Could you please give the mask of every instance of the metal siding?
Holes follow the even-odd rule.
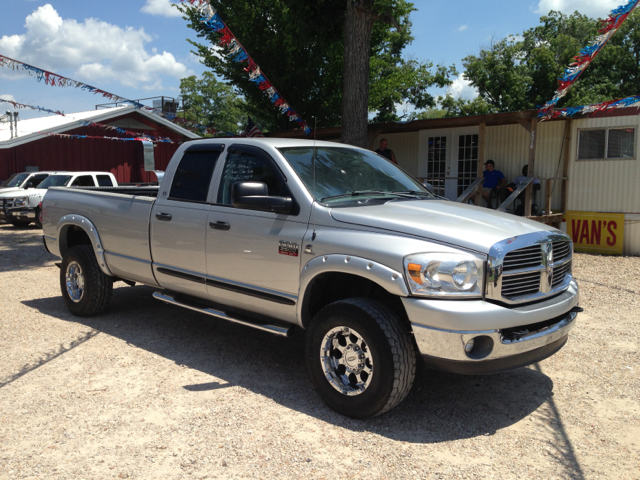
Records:
[[[623,254],[626,255],[640,256],[640,215],[625,215],[625,228],[624,239]]]
[[[509,183],[520,174],[524,165],[528,164],[531,135],[524,127],[518,124],[513,125],[491,126],[486,128],[486,159],[494,159],[497,169],[503,172]],[[556,178],[562,175],[562,156],[565,121],[560,121],[538,123],[537,134],[535,176],[539,178]],[[561,183],[557,182],[553,188],[552,201],[552,210],[561,210]],[[543,208],[545,195],[545,182],[542,181],[541,189],[537,196],[536,202]]]
[[[379,143],[382,138],[386,138],[388,142],[387,148],[391,149],[394,153],[399,166],[413,176],[418,176],[418,167],[419,163],[418,152],[418,142],[419,132],[410,132],[408,133],[385,134],[377,137],[374,142],[375,149],[379,148]]]
[[[640,180],[640,166],[638,150],[638,116],[627,116],[623,117],[615,117],[575,120],[573,125],[572,136],[570,174],[571,179],[569,188],[568,205],[569,210],[597,212],[640,213],[640,191],[638,187]],[[635,148],[635,160],[597,160],[577,161],[578,131],[584,128],[604,128],[607,127],[632,127],[636,129]]]

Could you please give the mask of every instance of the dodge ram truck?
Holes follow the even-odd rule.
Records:
[[[400,168],[371,151],[334,143],[302,140],[230,138],[187,142],[176,151],[159,186],[135,192],[115,188],[105,192],[52,187],[43,202],[44,242],[50,252],[60,257],[60,286],[64,302],[72,314],[83,317],[98,314],[107,307],[115,281],[146,284],[158,290],[152,296],[163,302],[280,335],[288,335],[295,327],[305,330],[305,358],[312,383],[323,400],[334,410],[351,417],[366,418],[381,414],[401,403],[411,389],[420,356],[430,368],[462,374],[490,374],[539,362],[558,351],[566,343],[579,311],[579,289],[572,275],[573,245],[569,236],[547,225],[488,209],[438,198]]]

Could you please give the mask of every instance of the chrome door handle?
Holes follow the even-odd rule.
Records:
[[[170,221],[172,218],[171,214],[163,213],[157,213],[156,216],[157,219],[161,221]]]
[[[219,230],[227,231],[230,230],[230,224],[225,222],[218,221],[216,222],[210,222],[209,224],[210,228],[214,229]]]

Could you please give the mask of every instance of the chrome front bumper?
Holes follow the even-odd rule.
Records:
[[[508,308],[486,302],[487,310],[475,309],[475,315],[465,302],[439,302],[450,304],[445,306],[428,301],[407,308],[417,345],[427,365],[439,370],[469,374],[484,374],[507,370],[531,364],[550,356],[563,346],[576,321],[579,297],[576,283],[572,280],[572,287],[559,296],[536,305],[514,308]],[[433,308],[448,308],[451,315],[448,323],[457,327],[466,326],[462,329],[444,327],[441,317],[434,314]],[[435,326],[425,324],[429,318],[434,319]],[[485,328],[492,323],[496,326],[491,329]],[[475,324],[481,328],[468,328]],[[473,347],[468,343],[473,339]],[[493,318],[486,318],[487,313]]]

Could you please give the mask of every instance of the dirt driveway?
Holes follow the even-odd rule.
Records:
[[[640,258],[608,258],[576,254],[574,273],[581,283],[583,313],[565,348],[545,362],[507,373],[483,377],[458,376],[421,369],[415,387],[405,402],[385,415],[368,421],[352,421],[329,410],[314,392],[303,362],[303,335],[288,340],[156,302],[149,287],[117,286],[110,310],[99,317],[83,319],[68,314],[59,292],[57,260],[42,249],[41,230],[0,225],[0,478],[92,479],[273,478],[355,479],[359,478],[494,479],[640,479]]]

